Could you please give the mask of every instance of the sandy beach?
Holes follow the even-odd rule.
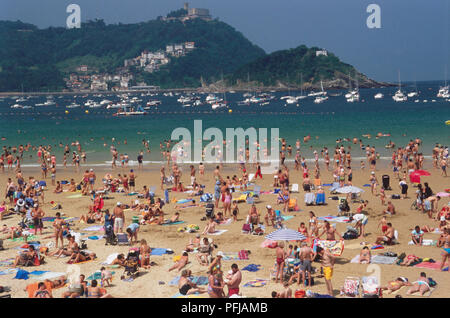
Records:
[[[171,248],[175,253],[171,255],[152,256],[150,260],[158,264],[147,270],[141,269],[141,275],[132,282],[120,281],[121,269],[111,269],[116,272],[112,284],[107,290],[113,297],[171,297],[178,293],[178,286],[170,286],[169,282],[178,275],[177,271],[167,272],[173,264],[173,255],[180,255],[189,241],[195,234],[178,232],[176,228],[190,224],[197,224],[202,232],[207,222],[199,220],[205,216],[205,206],[179,209],[184,224],[167,226],[151,225],[141,225],[138,239],[146,239],[151,248]],[[239,204],[238,222],[217,226],[228,231],[218,236],[210,236],[219,247],[214,251],[237,252],[243,249],[250,250],[249,260],[222,261],[223,271],[228,272],[232,263],[238,264],[241,269],[249,264],[259,264],[262,268],[256,272],[242,271],[241,293],[243,297],[271,297],[271,291],[282,291],[283,285],[270,280],[270,270],[274,267],[275,249],[261,247],[264,236],[242,234],[242,227],[251,205],[244,202]],[[381,235],[381,229],[377,226],[384,208],[379,199],[370,193],[370,188],[362,185],[369,183],[370,169],[360,170],[359,166],[353,170],[353,185],[365,189],[360,198],[368,201],[369,220],[366,229],[367,236],[363,239],[346,240],[343,255],[337,258],[332,281],[335,296],[339,296],[339,291],[348,276],[362,277],[371,274],[367,271],[368,265],[349,263],[361,251],[361,242],[374,243],[377,236]],[[398,213],[393,216],[388,216],[388,220],[399,233],[399,244],[372,251],[373,255],[386,252],[413,254],[422,258],[432,258],[440,263],[442,247],[407,245],[411,238],[410,233],[416,225],[436,227],[438,223],[419,211],[409,209],[415,197],[416,188],[409,184],[408,199],[392,200]],[[296,230],[301,222],[309,223],[308,211],[314,211],[317,216],[337,215],[337,201],[329,200],[329,187],[325,187],[327,206],[305,206],[301,171],[296,171],[290,163],[290,183],[299,183],[300,193],[292,193],[291,197],[296,198],[301,211],[284,213],[294,217],[283,223],[287,228]],[[387,282],[401,276],[407,277],[412,282],[419,278],[419,273],[423,271],[437,282],[437,287],[430,297],[448,297],[450,293],[449,272],[412,267],[394,265],[379,265],[381,269],[381,285],[385,286]],[[78,217],[86,213],[91,202],[90,197],[70,198],[70,193],[55,194],[48,178],[48,188],[45,194],[45,203],[42,207],[47,216],[54,216],[57,211],[51,209],[50,201],[54,201],[62,206],[60,212],[69,217]],[[97,253],[97,259],[80,265],[81,271],[86,277],[100,269],[107,256],[113,253],[128,253],[129,246],[105,246],[105,239],[100,240],[87,240],[88,249]],[[143,172],[136,169],[136,190],[140,191],[143,186],[156,186],[156,197],[164,198],[164,193],[159,187],[159,165],[151,168],[145,167]],[[28,297],[25,286],[38,280],[33,279],[23,280],[13,279],[14,274],[0,275],[0,286],[10,286],[12,297]],[[450,179],[440,176],[440,170],[432,168],[429,159],[424,166],[432,175],[422,177],[422,183],[427,181],[435,193],[450,187]],[[68,266],[65,258],[46,257],[46,262],[42,266],[22,268],[28,271],[37,270],[59,272],[65,272]],[[386,191],[387,200],[393,194],[400,194],[398,181],[393,175],[392,170],[385,162],[384,167],[377,167],[376,175],[381,184],[382,175],[389,174],[392,191]],[[276,194],[262,194],[256,205],[262,217],[266,214],[265,206],[270,204],[276,209],[282,210],[282,206],[276,204]],[[15,257],[18,252],[17,247],[24,243],[4,240],[5,251],[0,251],[0,260]],[[117,201],[128,204],[137,197],[111,192],[112,199],[105,200],[105,208],[112,210]],[[198,169],[196,165],[198,181],[206,186],[206,192],[214,193],[213,167],[207,166],[205,178],[198,175]],[[57,180],[81,180],[82,173],[75,173],[73,167],[57,169]],[[199,265],[194,255],[190,254],[188,267],[194,275],[207,276],[206,267]],[[112,171],[108,168],[94,167],[98,178],[95,186],[99,186],[103,175],[108,172],[115,176],[119,173],[128,173],[129,169],[118,168]],[[38,235],[36,240],[41,241],[41,247],[54,240],[42,238],[53,233],[51,222],[44,222],[43,235]],[[272,191],[273,175],[264,175],[262,180],[258,179],[256,183],[265,191]],[[315,276],[315,284],[310,290],[325,295],[327,291],[324,279]],[[71,229],[88,235],[102,235],[103,232],[87,232],[82,230],[92,224],[82,224],[75,220],[75,226]],[[30,175],[40,180],[40,171],[36,168],[27,167],[22,169],[26,181]],[[241,175],[237,166],[227,165],[223,168],[222,176]],[[325,167],[321,164],[321,183],[329,183],[333,182],[332,171],[325,171]],[[262,287],[242,287],[245,283],[257,279],[268,280],[267,285]],[[21,220],[17,214],[0,221],[2,225],[15,226]],[[3,191],[8,177],[15,179],[14,171],[7,171],[0,175],[0,182]],[[163,208],[167,219],[176,212],[175,203],[171,202]],[[189,167],[183,166],[182,184],[190,184]],[[129,225],[138,212],[126,212],[125,225]],[[170,199],[184,199],[188,196],[183,193],[171,192]],[[425,233],[424,239],[438,240],[439,234]],[[60,297],[67,287],[53,290],[53,297]],[[449,203],[449,197],[439,200],[438,210]],[[348,224],[336,223],[338,232],[342,234]],[[293,291],[305,288],[294,283],[291,287]],[[406,287],[398,293],[404,297],[416,297],[406,295]],[[357,208],[357,204],[350,204],[353,213]],[[266,227],[266,235],[275,229]],[[313,263],[320,273],[320,263]],[[249,172],[254,173],[255,168],[248,166]],[[221,209],[222,202],[215,211],[216,215]],[[383,297],[395,297],[385,293]],[[206,293],[201,297],[209,297]]]

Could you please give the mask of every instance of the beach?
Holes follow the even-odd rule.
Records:
[[[137,239],[145,239],[151,248],[171,248],[175,253],[150,257],[156,265],[147,270],[141,269],[141,275],[131,282],[119,280],[123,269],[110,269],[116,272],[113,277],[112,286],[107,288],[107,292],[114,297],[130,297],[134,298],[157,297],[169,298],[177,294],[178,288],[168,283],[180,274],[176,271],[167,272],[173,264],[173,256],[180,255],[195,234],[177,232],[178,227],[196,223],[200,228],[200,234],[207,222],[199,220],[205,216],[205,206],[178,209],[183,224],[163,226],[157,225],[141,225]],[[229,272],[231,264],[236,263],[240,269],[249,264],[262,265],[257,272],[242,271],[243,276],[240,293],[244,297],[269,298],[272,291],[280,292],[284,287],[270,279],[270,271],[274,267],[275,249],[260,247],[265,237],[242,233],[242,228],[251,205],[239,202],[238,221],[227,225],[219,225],[216,229],[228,231],[219,236],[209,236],[218,247],[214,252],[221,251],[225,253],[238,252],[243,249],[251,251],[248,260],[221,261],[224,273]],[[336,297],[347,276],[360,277],[370,275],[373,270],[366,265],[349,262],[359,254],[364,242],[373,244],[381,232],[378,224],[384,208],[379,198],[372,195],[369,187],[362,187],[369,182],[370,171],[368,164],[364,171],[359,170],[359,161],[354,160],[353,185],[365,189],[360,198],[368,201],[369,222],[366,226],[367,237],[345,241],[344,253],[336,259],[332,281]],[[415,225],[436,227],[438,223],[419,211],[410,209],[417,188],[409,184],[408,199],[392,200],[397,211],[396,215],[386,217],[399,233],[399,244],[372,251],[372,255],[387,252],[413,254],[422,258],[432,258],[440,263],[442,247],[408,245]],[[327,206],[305,206],[301,171],[293,170],[293,164],[287,164],[290,171],[290,182],[300,184],[300,193],[292,193],[291,197],[296,198],[301,211],[282,213],[294,217],[282,223],[288,228],[297,230],[300,222],[308,223],[310,211],[314,211],[317,217],[337,214],[338,201],[330,200],[329,188],[325,187]],[[437,287],[430,297],[448,297],[450,290],[449,272],[442,272],[438,270],[393,265],[380,265],[381,285],[385,286],[390,281],[403,276],[414,282],[422,271],[437,282]],[[45,203],[42,207],[47,216],[54,216],[57,211],[69,217],[79,217],[87,212],[92,202],[89,196],[71,198],[69,193],[54,194],[48,177],[47,182],[48,188],[45,192]],[[112,253],[128,253],[129,246],[105,246],[105,239],[97,240],[87,240],[88,249],[96,253],[97,259],[79,265],[82,274],[89,276],[102,267],[101,263]],[[159,185],[159,164],[149,164],[141,171],[134,167],[136,175],[136,191],[140,191],[144,185],[156,187],[155,195],[164,199],[164,194]],[[431,172],[431,176],[422,177],[422,183],[427,181],[435,193],[440,192],[449,187],[450,179],[440,175],[440,171],[431,166],[431,160],[425,160],[424,169]],[[31,279],[25,280],[13,279],[14,274],[0,275],[0,286],[10,286],[12,297],[28,297],[24,289],[27,285],[38,280]],[[28,271],[36,270],[59,272],[67,272],[66,258],[45,257],[46,263],[38,267],[22,268]],[[387,201],[391,194],[399,194],[400,190],[391,168],[387,162],[377,167],[376,175],[380,183],[382,175],[389,174],[392,191],[386,191]],[[266,204],[282,211],[282,205],[276,205],[276,194],[262,194],[255,204],[262,218],[266,213]],[[112,210],[118,201],[128,205],[137,198],[121,193],[110,193],[111,199],[105,200],[105,208]],[[96,186],[100,186],[102,176],[109,172],[114,176],[129,173],[129,169],[122,168],[94,167],[97,178]],[[57,167],[57,180],[81,180],[82,172],[76,173],[71,165],[66,168]],[[5,251],[0,251],[0,260],[15,257],[22,243],[4,240]],[[213,166],[207,165],[205,177],[197,175],[197,180],[206,186],[206,192],[214,192]],[[200,266],[194,255],[190,253],[187,267],[194,275],[207,276],[205,266]],[[272,191],[273,176],[268,174],[255,182],[264,191]],[[36,238],[44,246],[55,239],[42,239],[53,232],[50,222],[44,222],[43,235]],[[83,231],[91,224],[81,224],[75,220],[73,230],[90,236],[105,234],[101,231],[95,232]],[[322,294],[328,293],[323,279],[315,276],[312,291]],[[239,175],[238,165],[225,165],[221,173],[223,177]],[[24,177],[33,176],[40,181],[40,170],[35,167],[22,167]],[[324,185],[333,181],[332,171],[327,171],[321,162],[321,180]],[[245,283],[257,279],[267,280],[266,285],[261,287],[242,287]],[[185,186],[190,183],[189,166],[183,165],[181,180]],[[175,203],[171,202],[164,207],[165,219],[176,213]],[[15,215],[4,219],[1,223],[10,226],[18,225],[19,217]],[[15,178],[13,170],[0,174],[0,185],[5,185],[8,177]],[[129,225],[139,213],[126,211],[125,225]],[[187,199],[186,193],[170,192],[170,200]],[[61,297],[68,287],[52,290],[53,297]],[[439,200],[438,210],[449,203],[449,197]],[[348,224],[336,223],[337,231],[342,234]],[[62,210],[51,210],[51,200],[61,205]],[[427,233],[423,238],[437,240],[440,235]],[[291,287],[293,291],[305,288],[294,283]],[[418,297],[407,295],[404,287],[399,293],[404,297]],[[248,164],[248,173],[254,173],[255,168]],[[266,227],[265,236],[273,231],[272,227]],[[351,211],[355,211],[358,205],[350,203]],[[313,266],[320,270],[320,263],[313,262]],[[385,293],[383,298],[396,297]],[[220,204],[215,214],[222,210]],[[200,297],[208,297],[208,294],[201,294]],[[90,166],[87,164],[81,171]]]

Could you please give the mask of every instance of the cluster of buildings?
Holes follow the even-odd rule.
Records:
[[[168,21],[175,20],[179,20],[183,22],[194,19],[201,19],[206,21],[210,21],[213,19],[212,18],[208,9],[198,8],[189,8],[189,4],[186,2],[183,7],[187,14],[179,17],[167,17],[163,18],[163,20]]]
[[[124,61],[124,67],[127,68],[131,66],[135,66],[142,69],[147,72],[151,73],[159,70],[161,66],[168,64],[170,61],[170,57],[179,57],[184,56],[191,51],[195,49],[195,42],[186,42],[181,44],[167,45],[165,51],[161,50],[154,52],[144,51],[137,57],[132,59],[128,59]]]
[[[119,68],[117,74],[86,74],[74,73],[70,74],[68,78],[65,78],[66,87],[72,91],[87,91],[91,90],[96,91],[116,90],[127,89],[129,88],[131,82],[134,78],[133,74],[128,73],[124,68]],[[76,71],[80,72],[80,66]],[[82,72],[88,72],[87,71],[81,71]]]

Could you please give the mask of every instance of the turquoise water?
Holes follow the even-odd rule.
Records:
[[[142,98],[144,105],[149,98],[162,100],[162,104],[150,112],[148,116],[121,118],[112,117],[115,110],[81,108],[68,110],[70,114],[65,114],[66,106],[75,100],[82,105],[88,98],[99,102],[105,98],[115,102],[119,99],[115,95],[99,97],[88,96],[84,98],[65,96],[61,98],[54,96],[58,106],[38,107],[28,110],[9,109],[16,101],[9,98],[0,99],[0,135],[4,140],[0,140],[0,146],[10,146],[29,143],[33,145],[53,145],[59,163],[62,158],[62,149],[59,148],[58,143],[68,144],[78,140],[87,154],[89,163],[103,164],[111,158],[109,150],[113,137],[119,153],[127,153],[132,161],[143,148],[142,139],[150,141],[151,153],[144,156],[145,161],[162,161],[159,149],[159,142],[168,139],[174,128],[185,127],[193,132],[194,119],[203,120],[203,129],[210,127],[220,128],[225,136],[225,128],[280,128],[280,137],[286,138],[288,144],[295,148],[295,142],[299,137],[303,142],[303,136],[311,135],[311,139],[305,147],[302,141],[302,155],[311,158],[313,149],[320,151],[321,147],[335,148],[337,138],[355,138],[362,139],[364,145],[374,145],[382,156],[389,156],[390,152],[383,147],[391,140],[398,145],[402,145],[419,136],[424,142],[423,152],[428,155],[436,142],[446,145],[450,145],[450,126],[446,126],[444,122],[450,119],[450,103],[436,97],[440,82],[424,82],[418,84],[419,97],[414,97],[403,103],[395,103],[391,97],[397,88],[367,89],[360,89],[361,101],[357,103],[346,103],[344,95],[346,91],[330,91],[331,94],[342,93],[342,96],[333,97],[321,104],[315,104],[312,97],[300,101],[300,108],[293,105],[286,106],[279,98],[288,92],[272,93],[278,97],[268,105],[238,106],[236,102],[244,99],[241,93],[227,94],[226,98],[231,104],[232,114],[227,109],[212,111],[210,105],[184,108],[176,101],[179,96],[169,97],[142,97],[138,94],[132,95]],[[359,146],[344,141],[344,146],[353,145],[352,154],[354,158],[365,155],[359,150]],[[35,152],[26,153],[25,164],[36,164]],[[45,101],[45,97],[37,97],[19,104],[32,105]],[[381,91],[385,96],[380,100],[375,100],[372,96]],[[378,132],[391,134],[391,137],[374,138]],[[403,88],[404,93],[413,91],[413,86]],[[372,134],[372,139],[363,138],[364,134]],[[128,145],[122,145],[126,138]],[[420,103],[415,103],[414,99],[419,99]],[[426,98],[429,103],[422,103]]]

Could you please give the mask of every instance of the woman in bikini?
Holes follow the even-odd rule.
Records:
[[[411,286],[413,286],[406,292],[408,293],[405,294],[410,295],[416,292],[420,292],[420,295],[423,296],[426,292],[430,291],[430,287],[425,273],[423,272],[420,273],[420,278],[416,281],[411,284],[407,284]]]
[[[224,211],[224,216],[226,219],[227,215],[227,210],[229,213],[231,218],[231,209],[232,195],[228,187],[225,189],[223,205]]]
[[[223,289],[225,285],[221,272],[214,275],[212,274],[209,275],[208,294],[211,298],[224,298],[225,296]]]
[[[61,241],[61,245],[62,247],[64,246],[63,239],[63,226],[65,225],[65,221],[61,218],[61,216],[59,212],[56,213],[56,218],[53,223],[53,226],[55,231],[54,233],[56,242],[55,247],[58,248],[58,243],[59,239]]]
[[[366,246],[364,246],[360,253],[359,263],[362,264],[370,264],[371,262],[371,254],[369,248]]]
[[[316,217],[314,212],[310,210],[309,215],[310,213],[309,226],[309,237],[314,237],[318,236],[319,227],[318,226],[317,217]]]
[[[183,270],[181,274],[178,286],[180,294],[184,295],[188,295],[198,293],[203,293],[207,292],[203,288],[197,287],[197,285],[190,281],[188,278],[192,276],[192,272],[189,270]]]
[[[147,269],[151,267],[150,263],[150,259],[151,249],[147,244],[146,240],[144,239],[142,239],[140,243],[141,245],[139,249],[140,251],[139,255],[141,262],[141,267]]]

